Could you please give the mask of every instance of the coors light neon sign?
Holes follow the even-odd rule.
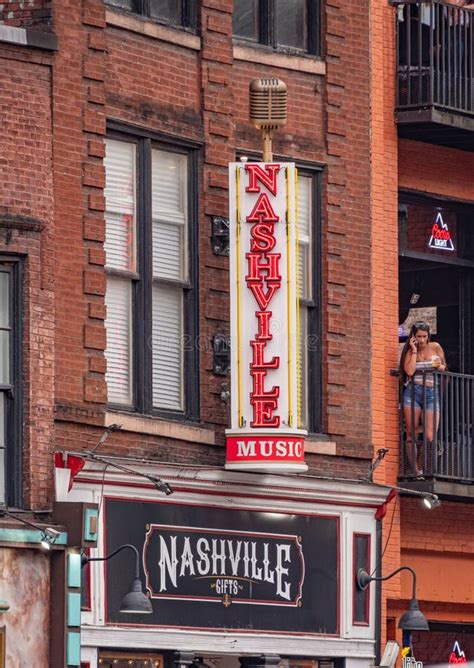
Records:
[[[232,414],[231,429],[227,430],[227,453],[226,468],[259,471],[280,470],[305,472],[304,453],[304,430],[299,429],[298,346],[300,335],[298,321],[296,194],[296,170],[293,163],[232,163],[230,167],[230,259],[232,354]]]

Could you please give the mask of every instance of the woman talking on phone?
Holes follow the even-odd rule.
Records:
[[[406,446],[407,457],[413,473],[418,479],[423,477],[423,440],[416,442],[420,429],[424,429],[426,442],[432,442],[439,425],[439,411],[440,407],[439,386],[435,388],[435,380],[433,371],[446,371],[447,367],[443,349],[438,343],[430,341],[430,329],[428,324],[424,322],[416,322],[412,326],[406,343],[402,351],[400,362],[400,371],[406,380],[403,395],[403,406],[407,441]]]

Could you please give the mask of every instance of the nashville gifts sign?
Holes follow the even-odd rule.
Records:
[[[258,471],[307,471],[304,459],[304,430],[299,429],[299,375],[298,352],[300,335],[298,321],[296,194],[296,170],[293,163],[231,163],[230,168],[230,249],[231,313],[231,386],[232,392],[231,427],[227,432],[226,469]]]

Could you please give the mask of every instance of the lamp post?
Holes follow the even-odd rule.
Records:
[[[108,555],[104,557],[88,557],[85,555],[81,555],[81,567],[92,561],[106,561],[125,549],[131,549],[135,554],[135,577],[132,583],[130,590],[123,598],[120,607],[119,612],[125,614],[151,614],[153,610],[150,600],[143,592],[139,571],[139,553],[136,547],[130,544],[124,544]]]
[[[408,609],[401,617],[399,621],[398,627],[404,631],[414,631],[429,630],[429,625],[427,619],[419,609],[418,603],[416,597],[416,574],[414,570],[407,566],[402,566],[386,576],[378,577],[369,575],[364,569],[359,569],[356,576],[357,585],[361,590],[365,590],[372,581],[384,581],[390,579],[403,570],[409,571],[413,577],[412,597]]]

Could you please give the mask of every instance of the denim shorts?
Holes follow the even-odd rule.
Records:
[[[403,405],[410,408],[413,404],[415,408],[423,409],[428,412],[430,411],[439,410],[440,403],[439,390],[428,386],[423,387],[423,384],[409,383],[406,387],[403,394]]]

